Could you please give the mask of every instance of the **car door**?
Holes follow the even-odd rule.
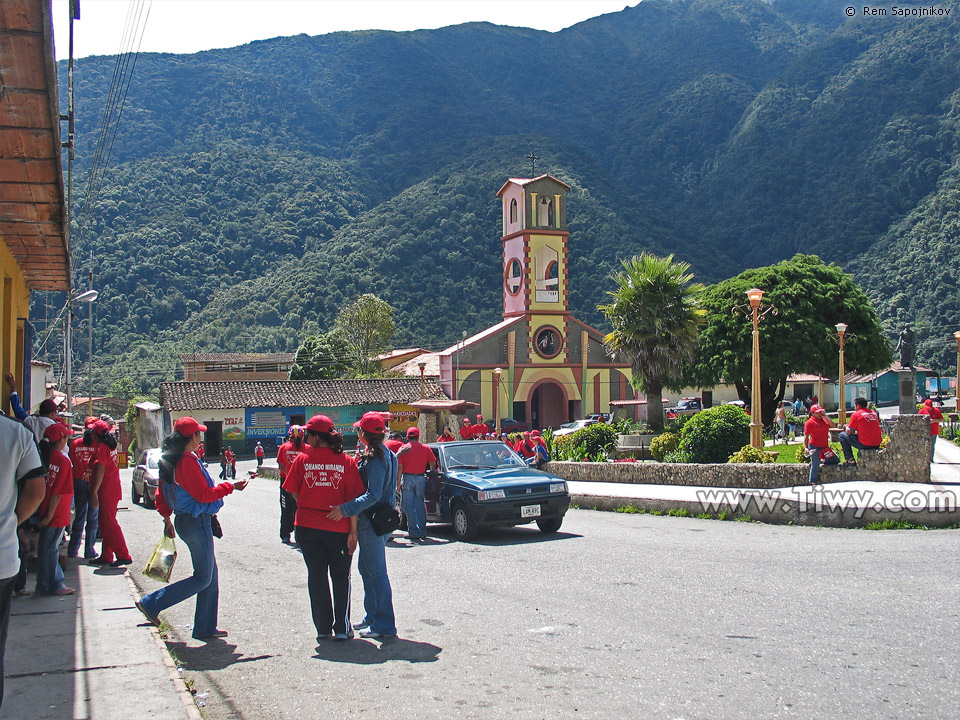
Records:
[[[425,502],[428,519],[437,520],[441,520],[441,500],[444,483],[444,474],[441,465],[441,454],[438,448],[434,447],[430,447],[437,461],[437,473],[428,472],[426,476],[425,489]]]

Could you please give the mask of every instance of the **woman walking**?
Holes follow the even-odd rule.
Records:
[[[378,536],[363,511],[379,503],[394,505],[398,467],[397,456],[382,445],[387,431],[381,413],[368,412],[353,426],[359,428],[358,437],[363,449],[358,469],[366,491],[355,499],[332,509],[328,516],[332,520],[339,520],[344,517],[357,517],[359,548],[358,566],[364,586],[364,621],[355,627],[363,638],[389,638],[397,635],[391,588],[385,560],[385,546],[392,534]]]
[[[159,625],[158,613],[197,594],[193,633],[195,639],[223,638],[228,634],[217,627],[218,611],[218,570],[214,551],[213,532],[214,515],[223,505],[222,498],[235,490],[244,490],[247,480],[215,484],[195,453],[201,441],[201,433],[207,429],[191,417],[182,417],[174,423],[174,432],[163,440],[160,464],[160,482],[156,496],[156,508],[164,518],[164,531],[169,538],[179,534],[190,550],[194,573],[190,576],[145,596],[135,605],[153,625]]]
[[[122,494],[117,456],[117,440],[111,433],[111,425],[103,420],[98,420],[90,426],[94,443],[94,453],[90,462],[91,472],[90,503],[94,508],[98,508],[98,522],[102,539],[100,556],[89,561],[90,564],[117,567],[131,564],[132,560],[117,518],[117,510]]]
[[[354,636],[349,619],[351,559],[357,545],[357,517],[332,520],[327,516],[333,507],[360,496],[364,491],[355,460],[343,452],[342,437],[334,428],[332,420],[324,415],[314,415],[305,426],[305,440],[301,451],[287,469],[284,487],[297,502],[295,521],[296,541],[302,552],[308,572],[308,589],[318,642],[333,635],[336,640],[346,640]],[[332,583],[333,599],[332,604],[328,576]]]

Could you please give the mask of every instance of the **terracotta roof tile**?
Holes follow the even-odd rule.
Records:
[[[197,410],[314,406],[331,407],[372,404],[409,403],[420,399],[420,378],[385,378],[361,380],[179,382],[161,383],[161,405],[174,412]],[[435,378],[427,378],[425,382],[425,399],[448,400]]]
[[[188,353],[179,355],[181,362],[204,363],[253,363],[257,362],[270,363],[292,363],[295,358],[295,353]]]

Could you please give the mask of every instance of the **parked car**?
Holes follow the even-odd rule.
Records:
[[[142,498],[145,507],[153,509],[155,493],[159,482],[159,462],[162,451],[158,448],[150,448],[141,453],[138,464],[134,470],[131,485],[131,492],[132,500],[135,504],[139,504]]]
[[[457,539],[465,541],[475,539],[483,528],[513,526],[535,522],[543,533],[558,532],[571,502],[566,482],[560,477],[528,467],[519,455],[501,441],[470,441],[429,444],[438,460],[438,471],[427,475],[425,494],[427,521],[439,523],[450,523]]]
[[[501,432],[509,434],[513,433],[526,431],[530,429],[528,425],[510,418],[503,418],[501,421]],[[495,432],[496,424],[494,420],[487,420],[485,423],[491,433]]]
[[[553,432],[553,437],[556,437],[570,434],[590,425],[598,423],[596,420],[582,419],[573,422],[562,424],[558,429]]]
[[[583,419],[599,423],[613,423],[613,415],[609,413],[593,413],[588,415]]]

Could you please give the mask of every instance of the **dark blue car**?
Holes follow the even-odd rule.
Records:
[[[451,523],[457,539],[468,540],[476,538],[482,528],[512,526],[536,522],[541,532],[552,533],[558,531],[571,502],[566,482],[560,477],[530,468],[513,450],[501,442],[466,441],[429,444],[438,460],[438,472],[427,476],[425,497],[428,522]]]

